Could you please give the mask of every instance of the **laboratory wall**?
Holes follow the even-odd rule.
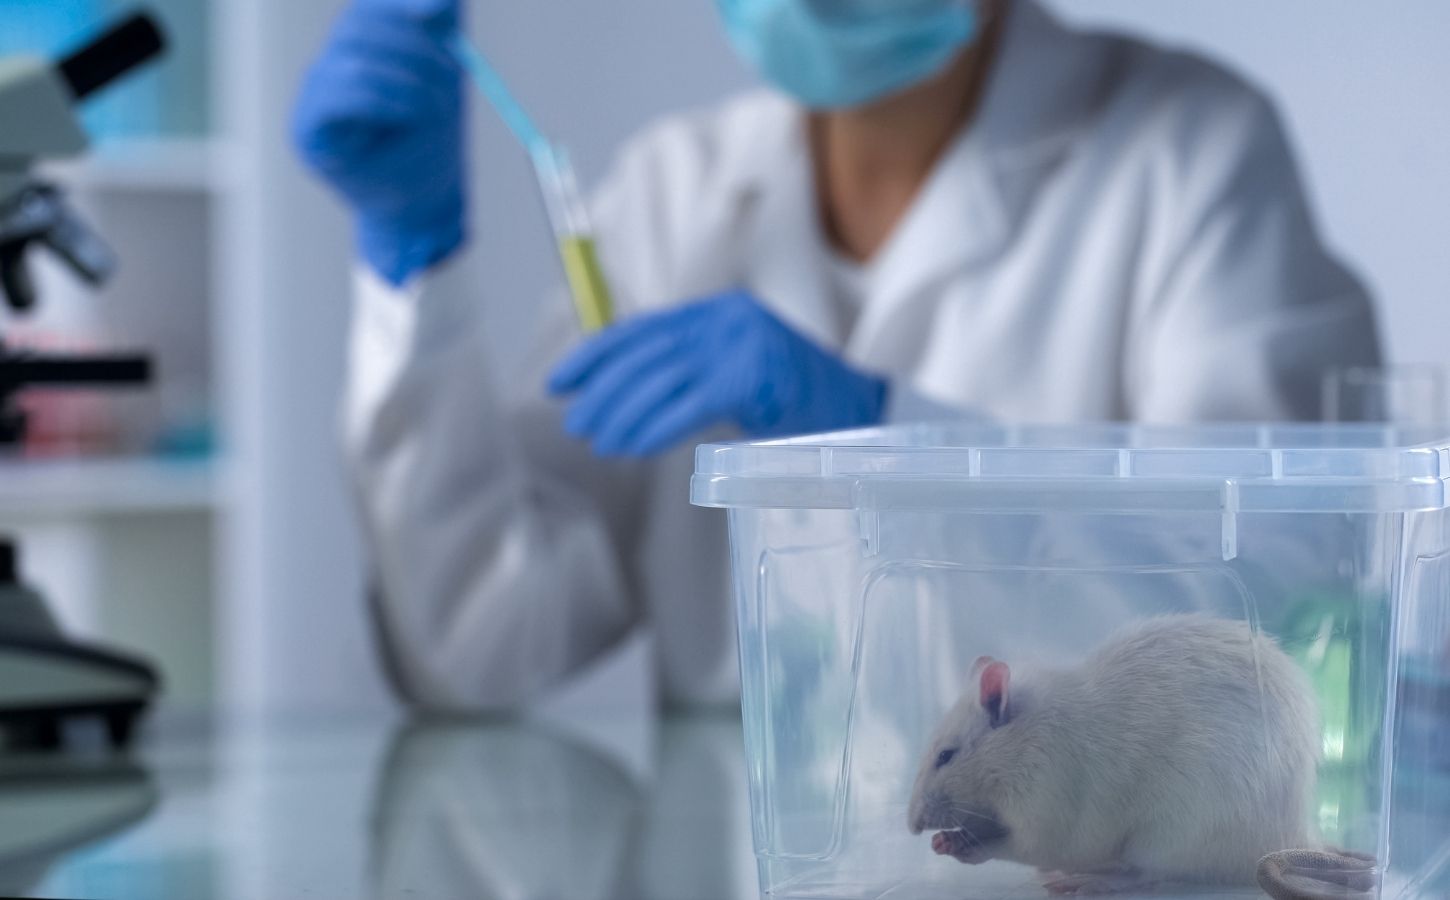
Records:
[[[237,79],[238,128],[254,154],[244,173],[255,185],[250,228],[236,238],[253,242],[252,267],[231,273],[256,305],[238,317],[239,341],[267,356],[233,355],[239,394],[235,426],[250,464],[243,489],[257,499],[234,525],[244,550],[233,574],[242,599],[227,615],[231,683],[249,703],[276,707],[385,702],[363,610],[364,562],[335,441],[348,301],[348,224],[341,209],[300,171],[286,147],[286,110],[309,52],[319,43],[338,0],[259,0],[239,6],[236,54],[259,54],[270,62],[255,78]],[[1450,30],[1450,4],[1432,0],[1369,4],[1359,0],[1055,0],[1051,5],[1073,21],[1126,28],[1199,50],[1229,63],[1270,90],[1287,119],[1328,238],[1366,278],[1381,302],[1391,356],[1398,361],[1450,362],[1443,335],[1450,333],[1450,266],[1443,245],[1450,221],[1450,105],[1442,101],[1450,67],[1442,42]],[[573,147],[585,177],[598,179],[619,142],[649,119],[675,109],[709,103],[752,82],[721,37],[710,0],[477,1],[469,5],[470,29],[544,125]],[[517,364],[520,341],[559,275],[527,165],[499,123],[474,104],[473,246],[467,262],[488,315],[500,372]],[[639,646],[596,690],[613,693],[644,672]]]
[[[217,104],[224,112],[221,128],[235,154],[236,180],[245,185],[222,224],[229,247],[217,277],[229,298],[222,333],[229,488],[238,498],[224,525],[228,549],[219,581],[224,704],[249,711],[374,706],[387,701],[363,612],[365,564],[337,442],[350,286],[350,228],[344,215],[297,164],[288,139],[289,113],[300,79],[341,3],[249,0],[224,4],[216,38],[222,66]]]

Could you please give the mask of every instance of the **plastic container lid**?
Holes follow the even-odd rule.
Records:
[[[968,423],[924,423],[767,441],[701,445],[697,451],[691,501],[701,507],[1019,512],[1130,512],[1214,510],[1229,512],[1401,512],[1445,509],[1450,471],[1450,429],[1372,425],[1211,425],[1189,426],[1096,425],[1008,426]]]

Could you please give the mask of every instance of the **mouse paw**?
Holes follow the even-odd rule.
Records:
[[[1051,894],[1059,896],[1102,896],[1129,893],[1152,887],[1152,882],[1145,880],[1140,873],[1132,871],[1107,872],[1074,874],[1053,873],[1045,877],[1044,887]]]
[[[992,855],[988,847],[963,831],[943,831],[935,834],[932,839],[932,850],[939,855],[950,856],[964,863],[974,865],[983,863],[991,859]]]

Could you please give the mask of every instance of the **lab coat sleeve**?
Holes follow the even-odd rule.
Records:
[[[502,385],[492,376],[479,292],[453,272],[430,273],[399,291],[366,272],[358,274],[344,436],[372,558],[375,623],[397,687],[406,700],[427,708],[450,710],[509,708],[524,703],[565,679],[621,638],[639,618],[627,566],[641,474],[638,469],[598,461],[563,435],[554,406],[543,398],[543,372],[573,334],[565,318],[541,343],[537,367]]]
[[[1181,105],[1185,124],[1172,146],[1177,147],[1147,173],[1161,185],[1151,221],[1137,319],[1130,328],[1125,393],[1131,418],[1147,421],[1246,420],[1307,420],[1321,417],[1320,387],[1325,372],[1344,365],[1378,365],[1380,353],[1373,308],[1362,284],[1326,250],[1317,234],[1287,141],[1271,106],[1246,88],[1227,97],[1191,98]]]

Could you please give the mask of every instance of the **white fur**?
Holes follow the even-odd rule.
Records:
[[[1133,625],[1113,636],[1080,666],[1069,671],[1011,671],[1008,722],[993,730],[980,706],[975,681],[941,724],[922,762],[908,814],[911,829],[952,828],[986,815],[1006,826],[1008,835],[960,859],[974,863],[997,857],[1064,873],[1126,868],[1156,879],[1218,883],[1253,883],[1256,862],[1267,852],[1314,845],[1309,816],[1319,750],[1317,706],[1305,676],[1268,636],[1255,636],[1243,622],[1199,616],[1168,616]],[[937,770],[936,756],[946,747],[960,748],[951,763]]]

